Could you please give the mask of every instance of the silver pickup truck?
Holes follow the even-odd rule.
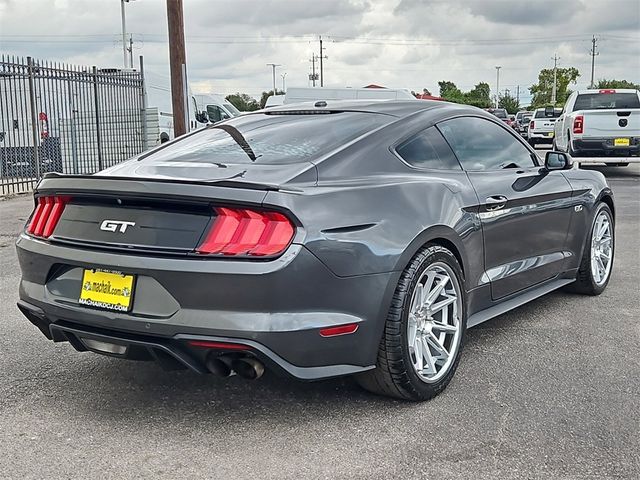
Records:
[[[580,163],[607,163],[625,166],[631,162],[640,162],[640,91],[632,89],[602,89],[577,91],[570,95],[561,114],[555,123],[553,141],[554,149],[567,152]]]

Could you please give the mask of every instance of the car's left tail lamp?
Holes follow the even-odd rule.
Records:
[[[70,200],[70,197],[58,196],[43,196],[38,198],[36,207],[26,230],[29,234],[37,237],[46,238],[50,237],[53,233],[61,217],[65,207]]]

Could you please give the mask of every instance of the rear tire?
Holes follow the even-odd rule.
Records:
[[[449,250],[438,245],[427,245],[415,255],[402,274],[394,294],[379,347],[376,368],[358,375],[355,380],[364,388],[374,393],[406,400],[420,401],[432,398],[441,392],[447,386],[454,374],[460,359],[466,327],[466,302],[462,271],[456,258]]]
[[[528,139],[528,142],[531,147],[535,147],[536,146],[536,142],[533,138],[529,138],[531,139]]]
[[[567,290],[577,293],[588,295],[600,295],[605,289],[609,282],[613,265],[615,246],[615,233],[613,216],[609,207],[606,203],[600,202],[596,208],[588,238],[586,242],[576,281],[567,286]],[[604,227],[602,219],[608,222],[608,231],[600,232]],[[608,261],[604,260],[608,257]]]

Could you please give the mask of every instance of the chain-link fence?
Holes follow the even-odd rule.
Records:
[[[141,57],[139,70],[100,69],[94,68],[0,55],[0,195],[30,191],[46,172],[59,172],[67,174],[89,174],[116,164],[145,150],[149,142],[144,101],[144,78]]]

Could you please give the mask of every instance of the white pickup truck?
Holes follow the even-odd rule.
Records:
[[[551,144],[554,136],[554,126],[557,119],[561,113],[560,109],[556,109],[551,106],[540,108],[535,110],[531,118],[527,132],[527,139],[530,145],[535,147],[536,144],[545,143]]]
[[[555,123],[554,130],[553,148],[568,153],[580,163],[606,163],[624,166],[631,162],[640,162],[640,91],[632,89],[602,89],[598,90],[585,90],[573,92],[569,97],[561,114]]]

